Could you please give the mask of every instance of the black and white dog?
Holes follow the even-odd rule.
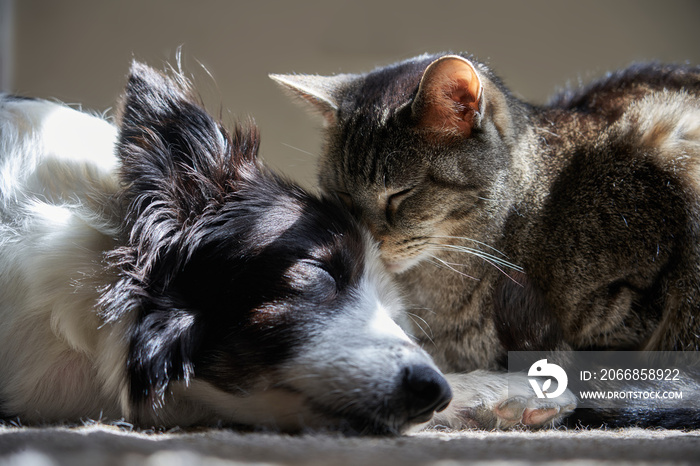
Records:
[[[380,269],[376,251],[367,234],[333,200],[314,197],[266,169],[257,158],[258,136],[253,125],[239,125],[230,133],[204,111],[187,80],[177,73],[163,74],[136,62],[131,70],[116,128],[104,119],[47,101],[4,96],[0,101],[0,419],[16,418],[26,423],[122,418],[141,426],[205,425],[229,423],[293,430],[309,428],[349,429],[362,432],[399,432],[427,420],[450,401],[450,388],[425,352],[417,347],[394,321],[400,301]]]

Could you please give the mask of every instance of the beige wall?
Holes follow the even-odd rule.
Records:
[[[540,102],[568,81],[576,82],[637,60],[655,59],[700,64],[700,2],[667,0],[625,1],[618,0],[536,1],[347,0],[255,1],[171,0],[14,0],[14,59],[11,80],[14,92],[53,98],[101,111],[113,105],[122,85],[132,56],[161,68],[166,61],[173,62],[177,47],[182,44],[185,68],[195,74],[197,83],[211,111],[228,108],[233,116],[254,116],[263,133],[263,156],[274,165],[310,186],[315,181],[314,153],[319,152],[318,121],[306,116],[265,76],[271,72],[329,73],[360,71],[425,52],[468,51],[490,64],[519,96]],[[214,82],[199,66],[200,61],[213,74]]]

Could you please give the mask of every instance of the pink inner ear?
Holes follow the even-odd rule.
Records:
[[[457,88],[453,89],[450,96],[452,100],[458,104],[460,104],[456,110],[458,117],[463,122],[467,124],[469,119],[473,117],[474,112],[478,111],[478,97],[468,90],[468,84],[463,82],[458,82]]]
[[[474,105],[476,103],[477,97],[471,93],[466,90],[467,85],[460,83],[459,87],[452,92],[452,99],[456,102],[463,104],[461,105],[472,107],[476,110],[478,109],[478,106]]]
[[[462,57],[448,56],[437,60],[428,66],[421,82],[417,98],[419,102],[417,110],[420,114],[420,125],[438,132],[457,134],[469,137],[475,122],[475,115],[479,110],[481,94],[481,84],[478,76],[472,65]]]
[[[440,93],[432,98],[421,119],[421,125],[442,132],[453,133],[457,133],[467,137],[471,134],[475,113],[478,109],[478,103],[462,81],[461,83],[453,83],[448,89],[441,89]]]

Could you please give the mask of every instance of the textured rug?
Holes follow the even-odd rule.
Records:
[[[168,466],[200,465],[213,466],[238,465],[319,465],[402,466],[425,465],[432,466],[562,464],[588,465],[669,464],[700,464],[700,431],[683,432],[679,431],[633,429],[607,430],[561,430],[501,432],[468,431],[460,432],[428,431],[401,437],[349,437],[321,434],[291,436],[272,433],[245,433],[224,429],[214,429],[160,433],[136,432],[113,426],[94,424],[78,427],[0,427],[0,465],[47,466],[127,465]]]

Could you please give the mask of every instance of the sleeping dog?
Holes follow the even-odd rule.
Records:
[[[142,64],[133,63],[115,128],[105,119],[46,101],[2,95],[0,105],[0,418],[19,418],[23,423],[76,422],[82,419],[122,419],[140,426],[180,426],[233,424],[289,430],[334,429],[376,433],[401,432],[430,418],[449,403],[451,390],[428,356],[412,342],[393,320],[400,308],[399,299],[381,270],[376,250],[367,233],[332,199],[314,197],[264,167],[257,156],[258,134],[252,123],[226,130],[203,109],[190,84],[180,73],[160,73]]]

